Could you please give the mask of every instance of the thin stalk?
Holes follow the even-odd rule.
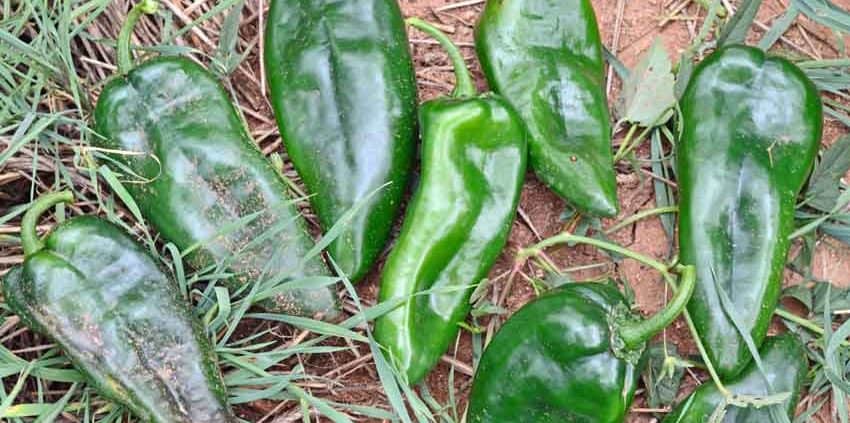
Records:
[[[678,212],[678,206],[668,206],[666,207],[660,207],[642,211],[633,215],[608,229],[603,232],[607,235],[608,234],[614,233],[630,225],[648,217],[662,214]]]
[[[682,312],[692,338],[699,352],[705,367],[718,390],[724,397],[728,398],[732,395],[720,379],[710,360],[693,321],[686,307]],[[663,274],[664,278],[675,294],[677,291],[677,287],[670,274]]]
[[[623,155],[625,150],[631,142],[634,135],[638,128],[638,125],[632,125],[629,129],[626,135],[620,145],[614,157],[615,157],[614,161],[617,162],[619,157]]]
[[[616,159],[617,162],[633,151],[642,144],[644,140],[648,139],[649,133],[654,129],[654,125],[653,127],[648,127],[644,128],[641,132],[635,139],[628,147],[620,157]]]
[[[687,324],[692,337],[697,347],[704,364],[714,384],[718,390],[725,398],[729,398],[732,394],[724,385],[708,357],[707,352],[698,335],[698,332],[688,311],[684,310],[683,315]]]
[[[21,227],[21,241],[26,258],[44,248],[44,242],[37,236],[36,227],[40,216],[52,207],[60,203],[68,203],[73,201],[73,194],[69,191],[63,191],[54,193],[43,195],[36,200],[30,207],[23,217]]]
[[[544,249],[554,245],[566,243],[577,243],[590,245],[619,254],[643,263],[665,274],[669,273],[670,266],[644,255],[632,251],[611,243],[596,239],[576,235],[569,233],[563,233],[546,239],[530,247],[525,248],[519,251],[518,258],[522,259],[539,254]]]
[[[696,282],[696,275],[694,266],[680,266],[680,282],[677,291],[671,301],[660,311],[648,319],[643,320],[636,322],[622,324],[619,328],[619,335],[627,348],[632,349],[636,348],[667,326],[681,314],[688,302],[694,290]]]
[[[155,14],[158,8],[158,2],[155,0],[142,0],[131,9],[119,33],[117,44],[118,67],[119,73],[123,75],[128,73],[133,68],[133,60],[130,45],[130,39],[134,28],[140,17],[144,14]]]
[[[784,319],[790,321],[815,333],[820,335],[824,335],[825,330],[813,322],[789,312],[781,308],[776,308],[774,313]]]
[[[446,51],[453,65],[456,78],[456,87],[451,96],[457,98],[475,96],[477,93],[474,83],[463,57],[458,47],[449,39],[447,35],[431,24],[416,17],[405,20],[407,24],[424,32],[437,40]]]
[[[814,322],[805,318],[796,315],[782,308],[776,308],[773,313],[784,319],[792,322],[821,336],[825,336],[825,330]],[[850,342],[845,341],[841,343],[844,347],[850,346]]]

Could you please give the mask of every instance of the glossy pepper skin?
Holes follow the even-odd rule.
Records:
[[[240,117],[219,82],[205,69],[191,60],[178,57],[158,57],[126,71],[132,64],[125,64],[123,73],[109,82],[99,97],[94,116],[97,131],[101,136],[91,142],[98,147],[108,149],[110,157],[135,173],[137,181],[124,184],[139,207],[144,217],[162,236],[182,250],[199,247],[187,257],[187,263],[198,270],[217,265],[237,275],[226,282],[233,291],[256,281],[280,281],[307,276],[329,276],[329,271],[319,256],[305,263],[303,259],[313,245],[284,180],[251,139]],[[329,287],[283,290],[257,304],[270,311],[301,315],[331,318],[336,314],[335,296]],[[126,28],[139,18],[131,13]]]
[[[767,385],[764,377],[753,361],[739,376],[723,384],[732,394],[743,395],[766,395],[787,392],[792,393],[782,410],[789,418],[793,417],[807,370],[807,361],[802,343],[792,333],[766,339],[760,350],[760,354],[771,390]],[[664,419],[664,423],[707,423],[717,408],[724,400],[723,396],[712,382],[706,382],[680,404]],[[767,407],[758,408],[752,407],[745,408],[729,406],[722,423],[772,422],[777,420],[771,416],[771,410]]]
[[[404,304],[378,319],[375,325],[375,337],[390,353],[390,357],[411,384],[419,382],[437,362],[457,335],[458,325],[469,312],[469,297],[475,285],[484,279],[505,245],[515,214],[523,181],[526,163],[526,131],[516,112],[497,95],[477,95],[459,52],[443,35],[422,21],[411,19],[410,23],[440,39],[452,56],[459,82],[455,95],[426,102],[420,107],[420,125],[422,136],[422,157],[420,182],[408,208],[400,236],[386,263],[381,276],[380,302],[407,299]],[[427,290],[436,292],[409,297]]]
[[[476,47],[484,72],[492,89],[507,99],[518,111],[528,126],[530,163],[539,178],[553,190],[581,212],[602,216],[617,215],[618,205],[610,135],[611,130],[604,86],[604,67],[601,42],[594,11],[589,0],[488,0],[478,25],[475,36]]]
[[[329,245],[328,252],[352,282],[360,280],[373,266],[389,239],[393,222],[399,213],[415,152],[416,88],[412,63],[400,10],[395,0],[272,0],[266,28],[264,62],[269,84],[271,101],[288,156],[311,194],[310,201],[326,231],[356,205],[361,206],[344,231]]]
[[[3,280],[3,293],[9,307],[27,326],[49,337],[60,346],[76,367],[101,394],[125,406],[145,423],[237,422],[227,406],[225,388],[217,366],[213,349],[198,321],[192,317],[179,293],[179,288],[133,238],[111,223],[91,216],[76,217],[59,224],[43,241],[38,239],[34,229],[39,216],[55,204],[73,200],[70,191],[42,196],[26,215],[22,229],[25,257],[23,265],[13,268]]]
[[[486,348],[477,368],[469,401],[467,421],[473,423],[519,422],[524,423],[571,422],[594,423],[622,423],[627,413],[639,380],[646,341],[673,321],[684,308],[694,286],[693,267],[685,267],[683,271],[678,292],[665,309],[647,320],[641,320],[632,314],[623,297],[613,284],[588,282],[570,284],[545,294],[523,307],[508,319]]]
[[[679,227],[680,258],[682,263],[696,265],[698,285],[688,308],[709,358],[722,379],[728,379],[740,373],[751,360],[748,348],[727,312],[734,313],[742,331],[749,333],[757,347],[764,338],[780,292],[782,275],[789,246],[788,236],[792,231],[796,198],[811,168],[818,150],[822,129],[822,105],[817,89],[797,67],[784,59],[767,57],[762,51],[751,47],[731,46],[713,53],[697,67],[681,101],[683,131],[677,153],[680,200]],[[721,292],[729,297],[729,309],[723,307]]]

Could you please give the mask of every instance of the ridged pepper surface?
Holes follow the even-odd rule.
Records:
[[[518,111],[527,125],[530,133],[529,143],[530,165],[542,181],[580,211],[601,216],[617,215],[618,203],[611,140],[611,129],[604,84],[605,75],[601,41],[594,11],[589,0],[488,0],[476,30],[475,41],[482,68],[492,89],[507,99]]]
[[[484,279],[505,245],[516,211],[526,166],[526,132],[520,118],[504,100],[494,95],[478,95],[459,52],[446,37],[433,27],[415,18],[409,23],[437,37],[449,52],[455,67],[458,85],[453,96],[428,101],[420,107],[420,125],[422,133],[422,157],[420,182],[408,208],[400,236],[383,269],[379,296],[381,301],[403,301],[403,305],[376,320],[375,337],[389,352],[392,359],[411,384],[420,381],[439,360],[456,337],[460,322],[468,315],[470,295],[475,285]]]
[[[394,221],[399,214],[416,150],[415,130],[416,118],[416,87],[408,42],[400,10],[395,0],[272,0],[265,33],[264,65],[269,81],[270,97],[287,153],[310,193],[310,201],[326,231],[356,205],[361,206],[345,229],[328,248],[329,253],[349,279],[355,282],[361,279],[374,264],[387,243]]]
[[[678,292],[659,313],[645,320],[633,314],[622,295],[611,283],[572,283],[545,294],[523,307],[508,319],[486,348],[475,373],[466,420],[471,423],[554,423],[571,422],[594,423],[622,423],[629,409],[640,377],[646,342],[674,320],[684,308],[694,289],[694,268],[689,266],[680,269],[681,275]]]
[[[800,69],[785,59],[769,57],[755,47],[733,46],[715,51],[697,67],[681,100],[683,134],[678,142],[677,161],[680,198],[679,229],[680,258],[682,263],[697,266],[697,287],[688,309],[710,360],[723,380],[740,373],[752,359],[740,331],[749,334],[757,348],[765,337],[779,295],[793,224],[797,197],[811,169],[819,147],[822,129],[822,106],[818,90]]]
[[[807,370],[807,360],[801,342],[792,333],[779,336],[767,338],[761,348],[760,355],[766,374],[760,372],[753,361],[742,374],[724,383],[725,388],[733,395],[764,396],[786,392],[790,394],[783,407],[744,407],[728,406],[721,423],[735,423],[776,422],[781,421],[771,413],[785,413],[789,418],[793,418]],[[723,396],[714,384],[709,381],[698,388],[664,419],[664,423],[708,423],[717,409],[724,401]]]
[[[160,423],[237,422],[227,406],[225,388],[217,366],[213,349],[198,321],[192,317],[177,285],[131,236],[112,223],[90,216],[75,217],[56,226],[44,240],[38,239],[35,229],[39,216],[55,204],[73,200],[70,191],[41,196],[25,215],[21,234],[25,257],[23,265],[13,268],[3,279],[3,293],[8,306],[27,326],[49,337],[65,352],[75,366],[102,395],[124,405],[143,422]]]
[[[305,262],[304,258],[313,245],[283,178],[252,141],[241,118],[217,79],[199,64],[182,57],[158,57],[133,68],[129,50],[129,38],[134,24],[149,0],[145,0],[132,10],[119,40],[120,74],[108,83],[99,97],[94,115],[98,136],[91,143],[106,150],[111,159],[108,164],[135,180],[124,184],[146,219],[165,239],[184,251],[191,249],[186,262],[198,270],[217,266],[235,275],[226,282],[235,291],[247,283],[263,281],[263,288],[280,287],[258,304],[269,311],[300,315],[331,318],[337,314],[335,297],[330,287],[288,289],[280,283],[307,276],[329,276],[328,270],[319,255]]]

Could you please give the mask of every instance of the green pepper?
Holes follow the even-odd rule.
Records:
[[[391,235],[392,223],[399,215],[415,153],[416,87],[406,33],[399,8],[395,0],[272,0],[265,35],[264,63],[269,82],[271,101],[288,156],[311,194],[310,202],[326,231],[356,205],[358,209],[341,234],[329,245],[328,252],[352,282],[360,280],[375,263]]]
[[[742,46],[732,46],[715,51],[696,68],[681,101],[683,133],[678,144],[677,161],[680,197],[679,238],[681,262],[697,266],[697,288],[688,309],[710,360],[722,380],[739,374],[752,359],[743,334],[749,335],[757,348],[765,337],[778,298],[793,225],[796,199],[817,155],[822,129],[822,105],[817,89],[801,70],[787,60],[767,57],[760,49]]]
[[[580,211],[601,216],[614,216],[619,211],[610,135],[611,130],[604,84],[605,75],[601,41],[593,9],[589,0],[489,0],[486,5],[476,29],[475,40],[483,71],[492,89],[506,98],[518,111],[527,124],[529,132],[530,164],[541,180]]]
[[[124,184],[147,221],[166,239],[184,251],[190,251],[186,262],[198,270],[218,266],[235,275],[227,281],[231,289],[241,289],[246,283],[261,280],[271,293],[258,304],[270,311],[331,318],[337,313],[334,292],[328,287],[291,289],[276,284],[305,276],[328,276],[329,272],[319,255],[305,263],[304,258],[313,245],[283,178],[252,141],[239,115],[216,78],[195,62],[181,57],[158,57],[133,68],[129,50],[129,38],[134,24],[151,0],[144,0],[132,10],[119,38],[119,75],[108,83],[99,97],[94,116],[98,134],[91,143],[107,151],[110,165],[133,175],[136,181]]]
[[[801,342],[792,333],[779,336],[767,338],[761,348],[760,353],[762,363],[766,373],[762,374],[752,361],[744,372],[724,385],[733,396],[744,395],[762,397],[772,394],[789,393],[789,397],[782,403],[784,407],[740,407],[728,404],[722,423],[776,422],[781,420],[773,417],[772,413],[785,413],[789,417],[793,417],[807,370],[807,360]],[[714,384],[708,382],[699,387],[684,401],[680,404],[664,419],[664,423],[708,423],[721,405],[729,403]]]
[[[547,293],[523,307],[508,319],[487,347],[476,370],[467,415],[468,422],[543,422],[622,423],[629,408],[640,376],[646,341],[673,321],[685,307],[695,284],[693,266],[682,267],[679,289],[667,306],[651,318],[643,320],[633,314],[622,295],[612,283],[573,283]]]
[[[457,86],[453,95],[425,102],[420,109],[420,125],[422,136],[422,157],[420,182],[408,208],[400,236],[385,265],[381,278],[379,301],[400,301],[404,304],[376,320],[375,337],[389,352],[391,359],[411,384],[418,382],[437,362],[457,335],[458,325],[468,313],[471,290],[485,277],[504,247],[515,215],[526,167],[526,131],[517,113],[500,97],[490,94],[478,95],[460,52],[438,29],[418,19],[410,19],[408,23],[437,38],[450,55],[456,72]]]
[[[157,423],[236,422],[227,405],[225,389],[215,358],[213,349],[198,321],[192,317],[179,293],[179,288],[133,238],[111,223],[91,216],[76,217],[60,224],[43,240],[38,238],[35,227],[40,215],[58,203],[72,201],[72,194],[67,191],[39,197],[23,218],[21,234],[25,257],[23,265],[13,268],[3,280],[3,292],[8,306],[27,326],[49,337],[62,348],[71,361],[102,395],[125,406],[142,421]]]

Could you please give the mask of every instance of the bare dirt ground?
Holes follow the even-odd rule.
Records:
[[[674,62],[693,39],[706,13],[705,9],[688,0],[593,0],[604,43],[627,67],[633,67],[656,37],[660,37]],[[493,282],[489,297],[511,313],[536,296],[535,290],[525,277],[542,277],[542,271],[529,264],[523,265],[515,278],[509,278],[517,250],[570,228],[574,222],[561,220],[565,203],[544,186],[529,171],[522,195],[519,214],[504,252],[490,275]],[[248,0],[240,29],[240,48],[252,51],[248,58],[229,78],[229,86],[250,124],[252,134],[266,153],[284,153],[266,96],[260,60],[262,48],[261,31],[267,0]],[[636,293],[636,307],[646,315],[656,311],[665,303],[665,289],[659,275],[629,259],[616,264],[590,247],[559,247],[547,251],[548,257],[561,269],[598,263],[599,267],[571,274],[579,280],[609,277],[627,281]],[[337,354],[330,358],[307,358],[305,364],[312,373],[333,377],[339,382],[321,395],[336,401],[359,404],[380,405],[387,403],[366,346],[361,346],[356,352]],[[400,0],[405,16],[416,16],[439,24],[462,48],[480,89],[486,89],[472,46],[472,32],[483,5],[483,1],[430,0]],[[473,360],[470,335],[465,331],[460,337],[455,351],[451,351],[427,379],[428,390],[441,404],[449,401],[451,391],[459,400],[459,412],[463,410],[470,385]],[[416,64],[421,101],[449,93],[453,86],[453,77],[445,54],[421,33],[411,31],[411,46]],[[801,57],[829,58],[838,56],[834,34],[803,17],[775,47],[784,53]],[[650,168],[639,174],[622,162],[617,169],[621,214],[615,219],[605,219],[605,228],[642,210],[655,207]],[[672,240],[668,239],[657,217],[641,221],[610,235],[611,239],[623,246],[658,259],[668,259]],[[843,284],[850,284],[850,251],[836,242],[820,242],[815,263],[816,276]],[[240,414],[249,421],[292,421],[301,417],[297,402],[282,403],[256,402],[239,408]],[[767,26],[787,8],[789,0],[765,0],[750,38],[757,40],[764,31],[759,26]],[[115,38],[117,27],[109,21],[121,22],[125,6],[114,6],[88,30],[93,36]],[[696,353],[684,323],[679,319],[662,334],[685,355]],[[163,2],[179,19],[200,15],[211,7],[204,2],[175,1]],[[217,39],[201,27],[187,33],[184,43],[208,53],[215,47]],[[378,294],[379,266],[356,289],[366,305],[373,304]],[[91,61],[81,64],[94,92],[111,72],[109,67]],[[654,410],[648,409],[639,391],[629,422],[654,422]],[[848,131],[836,122],[827,119],[824,143],[829,144]],[[688,372],[679,395],[683,397],[706,377],[698,372]],[[89,55],[110,64],[111,49],[85,42]],[[137,33],[141,41],[156,39],[156,28],[146,19]],[[609,101],[614,102],[619,90],[619,80],[609,71]],[[24,184],[17,199],[15,190],[7,191],[5,201],[15,204],[25,202]],[[503,316],[484,321],[486,337],[492,336]],[[840,7],[850,10],[850,0],[836,0]],[[3,262],[3,266],[16,263],[18,259],[13,257]],[[797,282],[800,278],[789,274],[788,283]],[[648,157],[647,150],[639,150],[639,156]],[[454,385],[448,385],[453,368]],[[625,134],[615,135],[615,144]],[[211,23],[220,26],[221,18]]]

